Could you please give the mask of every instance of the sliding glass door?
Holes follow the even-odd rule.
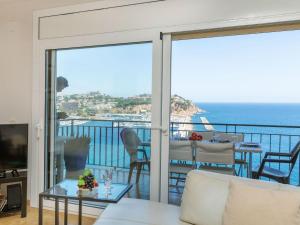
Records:
[[[270,176],[263,174],[260,170],[265,152],[271,152],[278,157],[283,153],[291,156],[300,139],[299,94],[297,87],[299,76],[298,60],[299,56],[299,30],[288,30],[269,32],[270,28],[244,29],[233,31],[206,32],[193,34],[165,35],[163,40],[164,50],[163,116],[163,126],[167,127],[169,135],[162,136],[162,201],[179,205],[188,171],[195,169],[250,178],[257,176],[265,180],[269,180]],[[274,180],[280,180],[277,174],[286,174],[290,184],[299,186],[300,181],[299,166],[300,160],[296,161],[291,166],[278,163],[270,164]]]
[[[103,181],[103,176],[112,173],[112,182],[134,185],[128,195],[133,198],[150,199],[150,171],[152,156],[151,152],[160,150],[151,148],[152,100],[152,57],[153,43],[145,43],[66,49],[46,50],[46,116],[45,157],[45,189],[68,179],[78,179],[86,168],[93,173],[98,182]]]

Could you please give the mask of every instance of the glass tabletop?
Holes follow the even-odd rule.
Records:
[[[44,192],[40,194],[47,197],[57,197],[73,199],[80,199],[90,201],[109,202],[113,203],[117,202],[129,191],[132,186],[133,185],[122,184],[118,184],[112,183],[110,189],[105,188],[104,183],[99,183],[99,187],[95,189],[91,192],[87,191],[81,192],[78,187],[77,184],[77,180],[73,180],[67,179],[57,184]]]

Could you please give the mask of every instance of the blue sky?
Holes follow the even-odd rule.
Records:
[[[295,102],[300,102],[300,93],[299,89],[300,79],[300,31],[287,31],[271,33],[209,38],[173,42],[172,65],[172,94],[177,94],[197,102],[282,102],[286,103]],[[63,50],[58,52],[57,65],[58,76],[63,76],[68,79],[69,87],[63,91],[63,94],[80,93],[99,90],[100,92],[116,96],[130,96],[145,93],[151,93],[152,53],[152,44],[141,44],[103,47],[85,49]]]
[[[121,96],[126,97],[146,93],[151,93],[152,81],[152,45],[149,43],[145,43],[141,44],[112,46],[89,48],[65,50],[58,51],[57,56],[57,76],[62,76],[68,79],[69,87],[63,90],[62,94],[86,93],[92,91],[97,91],[114,96]]]

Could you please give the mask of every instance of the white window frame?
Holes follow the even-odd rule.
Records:
[[[160,33],[149,31],[134,31],[132,32],[124,32],[120,33],[95,35],[76,37],[72,37],[39,41],[37,46],[35,46],[37,55],[35,63],[37,71],[34,74],[34,79],[36,83],[33,95],[34,109],[33,121],[35,128],[35,134],[33,138],[36,145],[36,154],[32,154],[33,160],[33,165],[32,175],[35,179],[35,185],[32,186],[31,193],[31,205],[37,208],[38,202],[37,193],[43,192],[44,188],[45,149],[44,130],[45,124],[44,120],[45,110],[45,52],[49,49],[63,49],[83,47],[130,44],[146,42],[152,42],[152,126],[153,128],[151,136],[152,143],[151,144],[151,165],[150,188],[150,199],[154,201],[160,201],[160,161],[161,105],[161,88],[162,84],[161,75],[161,62],[162,42],[160,39]]]

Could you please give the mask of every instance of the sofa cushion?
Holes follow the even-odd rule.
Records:
[[[187,225],[187,223],[182,222],[179,218],[180,212],[180,208],[177,206],[160,203],[146,200],[124,198],[117,204],[110,204],[102,214],[98,222],[99,225],[104,225],[101,220],[123,221],[119,224],[125,225],[130,224],[134,225],[139,224],[164,225]]]
[[[267,189],[247,184],[245,182],[231,181],[230,185],[228,198],[224,213],[223,221],[223,225],[273,225],[295,225],[300,224],[300,193],[299,191]]]
[[[192,170],[187,176],[185,187],[182,200],[181,209],[181,214],[180,219],[186,222],[198,225],[222,225],[222,217],[224,210],[228,193],[228,187],[229,183],[223,180],[217,179],[208,175],[213,173],[199,173]]]
[[[279,190],[277,189],[299,191],[300,189],[290,185],[286,185],[272,182],[256,180],[221,174],[204,171],[197,170],[193,170],[188,174],[184,191],[182,199],[181,209],[181,213],[180,217],[183,221],[199,225],[222,225],[222,218],[229,190],[229,182],[232,180],[236,180],[254,186],[272,190]]]

